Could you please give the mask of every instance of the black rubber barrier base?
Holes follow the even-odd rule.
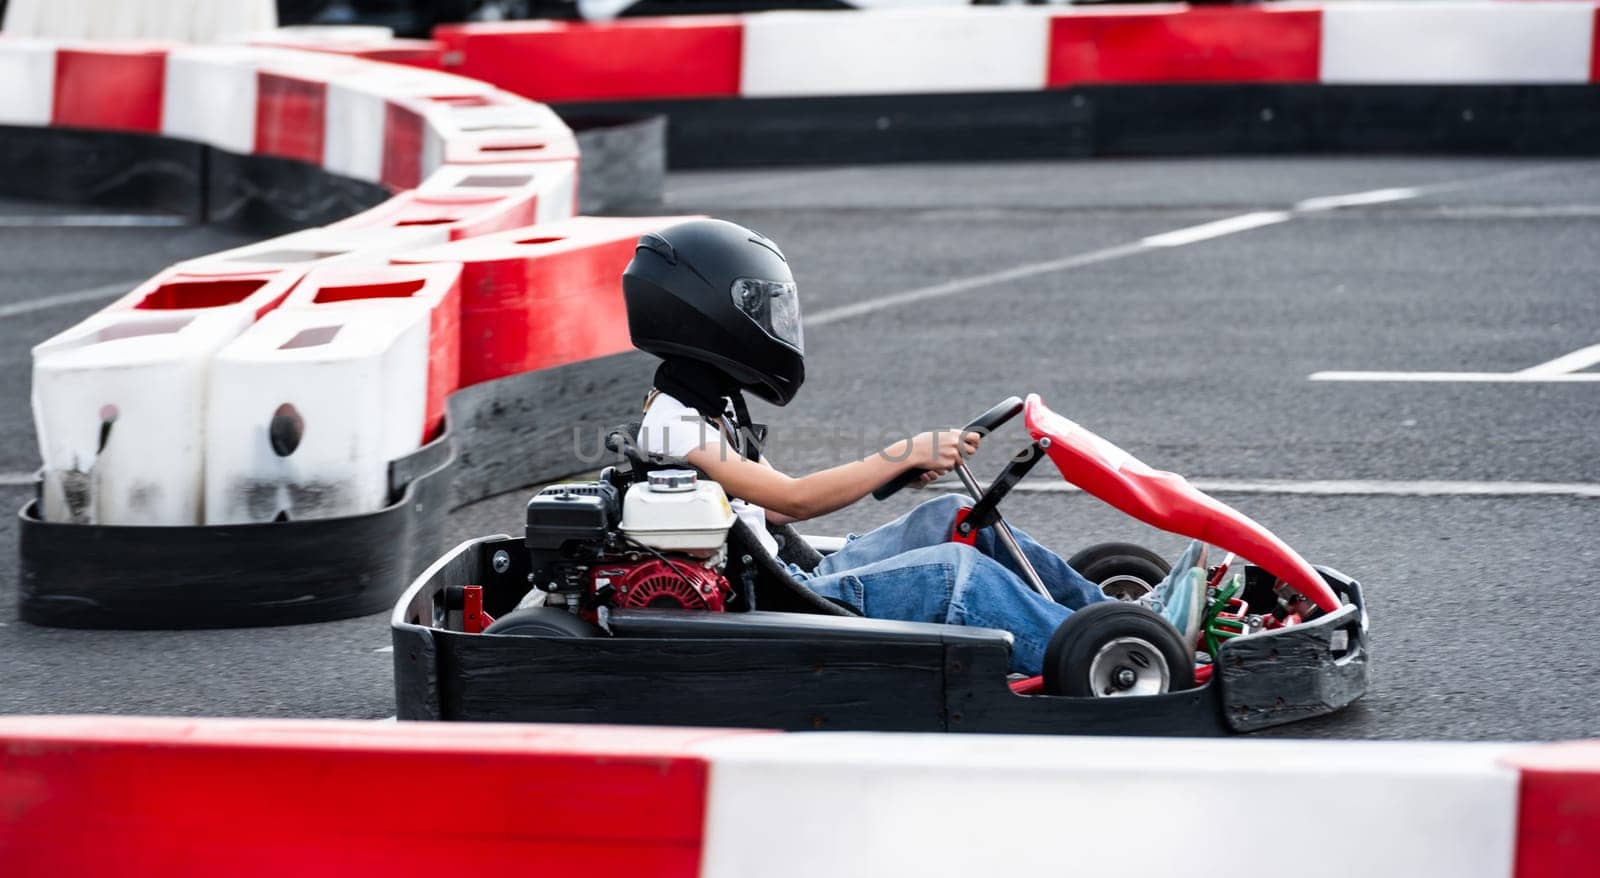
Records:
[[[165,527],[77,525],[42,521],[32,501],[21,511],[19,547],[19,616],[25,622],[56,627],[120,629],[180,629],[284,625],[346,618],[390,610],[406,587],[439,555],[444,516],[450,508],[492,494],[597,468],[604,431],[635,416],[652,369],[644,354],[627,353],[504,378],[460,390],[449,399],[448,430],[441,438],[390,465],[391,505],[370,515],[247,525]]]
[[[1391,86],[1229,85],[1103,86],[1011,93],[700,100],[569,104],[558,107],[565,116],[599,112],[668,115],[668,164],[675,168],[867,162],[1252,153],[1420,153],[1593,155],[1600,152],[1600,89],[1586,85]]]

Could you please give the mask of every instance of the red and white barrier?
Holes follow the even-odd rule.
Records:
[[[313,864],[347,873],[448,874],[486,870],[605,876],[832,876],[1040,874],[1229,876],[1544,878],[1596,874],[1600,863],[1600,743],[1541,745],[836,733],[772,734],[734,730],[312,721],[0,717],[0,850],[21,874],[280,875]]]
[[[213,357],[206,414],[204,462],[205,523],[224,524],[325,518],[371,512],[389,504],[388,462],[416,448],[423,433],[428,368],[429,312],[426,308],[346,309],[299,308],[279,310],[261,319]]]
[[[739,16],[630,19],[605,23],[524,22],[443,26],[437,34],[463,73],[537,100],[572,101],[1026,91],[1091,84],[1225,82],[1420,84],[1570,83],[1597,82],[1595,0],[1550,0],[1534,3],[1457,0],[1360,1],[1196,8],[1182,3],[1116,6],[938,8],[762,12]]]
[[[299,267],[259,263],[251,264],[196,261],[167,269],[108,306],[107,311],[134,310],[189,315],[227,310],[242,311],[251,321],[278,306],[299,281],[305,269]]]
[[[181,263],[175,268],[190,273],[297,269],[303,272],[314,268],[335,266],[351,268],[382,266],[396,254],[448,241],[448,229],[421,224],[417,226],[327,227],[309,229],[199,257]]]
[[[639,236],[693,217],[610,218],[578,217],[561,222],[515,230],[406,253],[395,258],[396,263],[443,262],[462,265],[461,384],[466,386],[506,376],[631,350],[621,291],[621,273],[631,259]]]
[[[167,54],[161,130],[164,135],[203,143],[235,153],[249,155],[255,147],[256,131],[258,69],[271,50],[229,46],[200,46],[174,49]]]
[[[399,147],[390,141],[390,103],[409,99],[422,100],[490,94],[495,90],[486,84],[462,77],[388,64],[370,64],[369,69],[336,77],[330,83],[327,93],[328,134],[321,166],[331,171],[358,179],[373,181],[382,181],[385,156]],[[404,149],[419,150],[420,144],[406,143]]]
[[[200,310],[153,310],[111,309],[95,315],[33,348],[32,407],[43,467],[42,512],[46,520],[88,524],[143,525],[195,525],[201,522],[205,406],[209,358],[248,326],[255,316],[248,308],[226,307]]]
[[[365,313],[394,311],[427,315],[428,360],[422,442],[436,436],[444,420],[446,397],[459,387],[460,346],[460,292],[461,266],[451,263],[392,265],[367,269],[319,269],[307,275],[284,304],[284,310],[310,310],[359,321]]]

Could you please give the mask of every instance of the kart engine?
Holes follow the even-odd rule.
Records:
[[[528,502],[525,541],[531,558],[531,581],[546,606],[564,607],[593,621],[601,608],[675,608],[722,612],[733,591],[724,575],[727,534],[735,516],[721,487],[714,482],[698,480],[690,470],[661,470],[649,473],[646,481],[629,485],[624,495],[609,481],[553,485],[542,490]]]

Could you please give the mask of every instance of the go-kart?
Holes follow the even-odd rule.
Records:
[[[1367,684],[1367,620],[1360,585],[1334,569],[1314,567],[1265,528],[1171,473],[1155,471],[1032,397],[1002,401],[966,427],[987,434],[1021,413],[1032,441],[984,488],[963,461],[955,472],[973,500],[956,514],[950,538],[968,542],[988,527],[1017,561],[1030,587],[1049,597],[998,509],[1003,498],[1046,457],[1067,481],[1148,524],[1205,542],[1227,554],[1209,567],[1202,650],[1191,650],[1164,619],[1136,602],[1169,572],[1162,557],[1132,544],[1092,545],[1069,562],[1114,598],[1076,611],[1052,638],[1041,678],[1007,676],[1011,634],[993,629],[867,619],[804,588],[788,565],[810,566],[840,541],[803,537],[787,526],[770,527],[781,548],[774,557],[728,509],[720,488],[680,462],[641,454],[620,430],[609,442],[624,458],[594,481],[545,487],[528,502],[525,535],[471,539],[440,558],[402,596],[392,616],[398,715],[406,719],[627,723],[821,729],[1198,735],[1250,731],[1336,711],[1363,695]],[[910,471],[873,493],[882,500],[919,477]]]

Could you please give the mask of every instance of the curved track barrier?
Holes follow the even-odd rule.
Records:
[[[1596,2],[1559,0],[1545,3],[1400,2],[1354,2],[1212,7],[1181,4],[1015,8],[976,7],[753,13],[739,16],[638,18],[606,23],[526,22],[442,26],[436,33],[451,68],[525,96],[564,105],[567,112],[659,112],[671,115],[671,160],[678,166],[1201,152],[1408,151],[1593,153],[1600,150],[1600,90],[1596,90]]]
[[[6,120],[189,138],[234,161],[298,163],[338,179],[362,181],[393,195],[354,217],[177,264],[77,326],[36,347],[34,408],[44,462],[38,501],[22,510],[20,615],[29,622],[69,626],[172,628],[293,623],[385,610],[438,550],[437,533],[451,496],[468,498],[583,469],[572,453],[523,456],[512,466],[496,466],[502,455],[524,451],[516,436],[554,425],[621,418],[638,389],[620,320],[620,276],[637,235],[673,219],[570,219],[578,203],[579,140],[550,109],[460,76],[367,60],[341,51],[312,52],[273,46],[174,47],[106,45],[75,47],[2,39],[0,63],[27,73],[26,83],[52,86],[44,113],[35,94],[5,106]],[[478,241],[514,251],[487,281],[449,249]],[[572,420],[565,390],[574,375],[627,396],[588,392],[582,402],[593,414]],[[451,492],[451,471],[469,459],[474,472],[518,476]],[[456,390],[493,379],[501,386],[474,392],[492,414],[446,401]],[[458,455],[455,420],[475,425]],[[495,418],[508,400],[520,401],[515,422]],[[628,382],[605,377],[629,369]]]
[[[306,721],[15,717],[0,719],[0,859],[20,874],[277,875],[318,867],[354,873],[435,874],[487,869],[543,874],[690,876],[850,876],[1030,873],[1203,875],[1270,876],[1327,876],[1533,878],[1593,874],[1600,866],[1595,743],[1545,745],[908,735],[857,733],[785,735],[732,730]],[[1120,813],[1146,820],[1153,803],[1178,816],[1138,845],[1106,824]],[[1311,836],[1326,828],[1329,848],[1278,849],[1279,820]],[[1329,808],[1357,790],[1360,806]]]

